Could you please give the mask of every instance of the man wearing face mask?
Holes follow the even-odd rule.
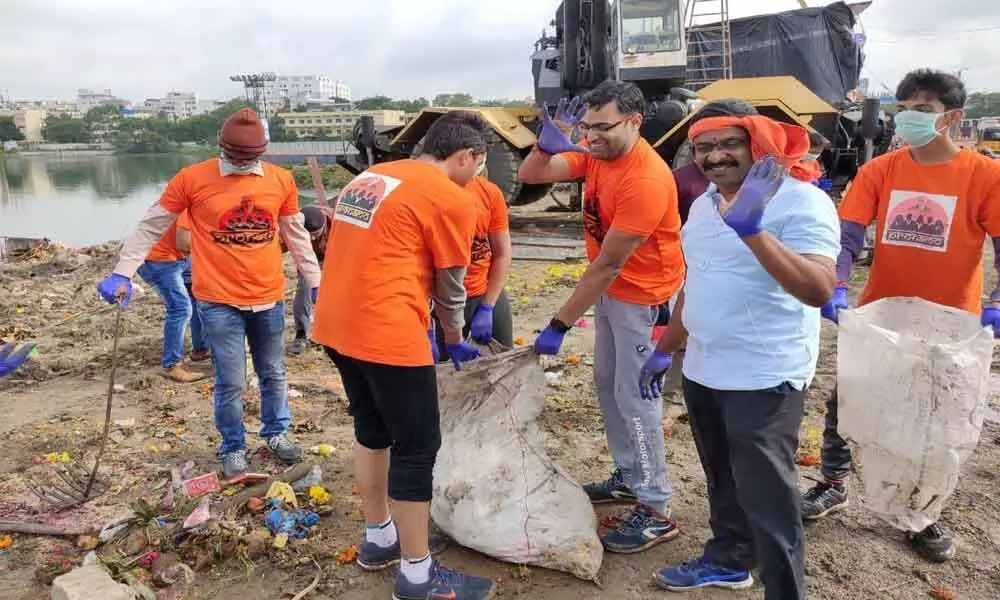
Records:
[[[380,570],[399,563],[392,596],[398,600],[486,600],[496,589],[491,579],[460,574],[441,565],[431,557],[436,551],[428,533],[434,466],[441,441],[434,337],[429,310],[433,296],[435,314],[444,329],[445,350],[457,370],[480,353],[462,337],[466,296],[463,282],[469,262],[475,228],[476,200],[462,188],[472,179],[487,150],[487,126],[477,114],[453,110],[439,117],[429,128],[419,157],[377,164],[354,178],[339,194],[327,250],[339,259],[323,266],[328,273],[320,292],[312,338],[323,346],[340,373],[355,428],[354,466],[366,527],[357,562],[365,570]]]
[[[663,403],[660,398],[643,397],[638,386],[639,371],[650,353],[652,331],[659,315],[659,307],[676,294],[682,284],[686,267],[680,251],[680,220],[677,204],[677,189],[670,169],[639,133],[646,101],[635,84],[608,80],[602,83],[584,97],[584,109],[561,101],[555,119],[586,133],[587,149],[573,144],[545,110],[538,144],[521,165],[518,176],[526,183],[547,183],[584,178],[583,220],[590,264],[570,296],[537,338],[533,346],[539,354],[557,355],[568,330],[591,306],[595,306],[595,342],[594,375],[596,389],[616,469],[607,480],[584,487],[593,503],[636,503],[618,528],[601,536],[604,546],[610,552],[635,553],[674,538],[680,532],[670,517],[671,488],[668,481],[662,425]]]
[[[813,184],[816,169],[801,162],[809,146],[807,130],[757,115],[744,117],[716,117],[699,120],[688,129],[696,161],[713,185],[693,205],[681,236],[688,269],[685,284],[657,349],[642,368],[640,386],[646,396],[656,396],[672,360],[670,356],[686,343],[682,385],[692,431],[708,484],[712,537],[697,560],[659,570],[654,579],[665,589],[680,591],[710,586],[738,589],[752,586],[751,570],[758,566],[767,600],[800,600],[805,598],[803,533],[795,461],[806,390],[814,375],[819,345],[820,308],[832,295],[840,236],[834,204]]]
[[[863,165],[839,209],[843,248],[837,263],[838,286],[832,300],[823,309],[824,316],[836,323],[838,311],[848,307],[847,288],[853,263],[863,247],[865,228],[875,219],[877,223],[875,259],[858,306],[888,297],[917,297],[980,315],[982,324],[1000,336],[1000,288],[992,290],[987,305],[983,307],[984,276],[982,266],[984,239],[991,236],[995,253],[994,268],[1000,271],[1000,164],[966,148],[959,148],[949,135],[950,126],[961,121],[967,96],[963,82],[952,74],[930,70],[918,70],[905,75],[896,92],[898,111],[895,116],[896,132],[906,146]],[[850,447],[838,433],[836,389],[828,400],[821,463],[823,480],[803,495],[803,514],[806,519],[817,519],[848,505],[847,480],[851,466]],[[906,539],[927,560],[943,562],[955,555],[951,535],[937,523],[920,532],[907,532]]]
[[[154,244],[172,226],[181,212],[188,211],[192,268],[192,288],[215,368],[214,403],[215,422],[222,439],[219,450],[225,476],[231,478],[248,470],[243,421],[243,397],[246,386],[246,346],[248,342],[261,393],[261,435],[271,452],[282,462],[297,461],[301,452],[286,435],[290,423],[284,355],[284,280],[280,237],[315,297],[321,273],[298,207],[298,191],[290,172],[260,160],[268,145],[264,129],[256,112],[245,107],[226,119],[219,134],[220,156],[186,167],[171,179],[159,201],[151,207],[125,242],[114,272],[97,285],[99,295],[111,304],[119,300],[127,308],[132,294],[132,278]]]

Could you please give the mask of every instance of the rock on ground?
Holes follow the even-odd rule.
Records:
[[[51,600],[133,600],[137,597],[130,587],[116,582],[103,568],[97,565],[87,565],[60,576],[53,581],[51,593]]]

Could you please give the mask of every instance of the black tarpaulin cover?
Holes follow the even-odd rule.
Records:
[[[854,13],[844,2],[837,2],[828,6],[789,11],[777,14],[730,20],[734,78],[789,75],[795,77],[820,97],[834,105],[845,101],[847,93],[858,86],[863,57],[859,46],[853,37]],[[721,30],[716,24],[693,27],[689,32],[688,65],[689,79],[701,79],[721,75]]]

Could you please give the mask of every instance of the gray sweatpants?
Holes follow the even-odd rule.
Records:
[[[666,514],[672,493],[668,480],[665,456],[665,442],[662,428],[663,404],[659,399],[651,402],[641,398],[639,387],[640,370],[653,350],[651,338],[658,311],[656,307],[627,303],[602,295],[595,307],[595,345],[594,380],[607,434],[608,444],[614,460],[640,502]]]

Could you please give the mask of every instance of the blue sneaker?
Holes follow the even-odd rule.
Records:
[[[748,570],[733,569],[713,564],[702,557],[693,561],[676,566],[663,568],[654,574],[654,578],[658,585],[667,590],[674,591],[683,591],[706,587],[716,587],[735,590],[753,587],[753,578]]]
[[[631,503],[636,502],[637,498],[625,481],[624,475],[621,469],[616,469],[612,474],[610,478],[604,481],[583,486],[584,490],[593,504],[624,503]]]
[[[381,547],[376,544],[366,540],[361,543],[356,562],[361,568],[367,571],[378,571],[399,563],[401,559],[401,548],[398,540],[390,547]],[[428,539],[429,550],[432,555],[436,555],[444,551],[447,547],[447,540],[442,536],[432,533]]]
[[[660,543],[670,540],[679,535],[679,530],[674,522],[670,518],[656,513],[643,504],[636,504],[629,515],[624,519],[617,529],[600,537],[606,550],[610,552],[627,554],[640,552]]]
[[[463,574],[449,569],[434,560],[431,567],[431,576],[429,581],[422,584],[415,584],[406,579],[401,571],[397,574],[392,599],[397,600],[488,600],[494,596],[496,591],[496,585],[492,579]]]

